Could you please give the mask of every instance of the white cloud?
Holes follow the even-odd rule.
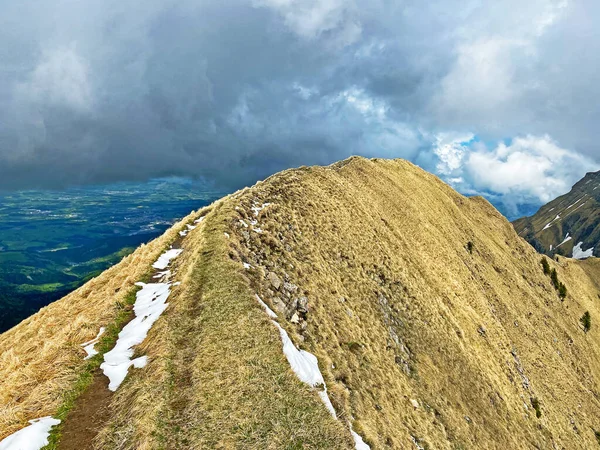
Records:
[[[501,143],[493,150],[482,149],[470,153],[465,160],[465,172],[473,186],[479,190],[488,190],[510,198],[513,202],[518,203],[533,200],[545,203],[568,191],[574,183],[580,179],[586,172],[598,166],[587,158],[575,152],[562,148],[548,136],[526,136],[516,138],[508,145]]]
[[[17,95],[22,99],[27,99],[34,104],[42,104],[68,107],[80,111],[85,111],[90,109],[92,105],[92,91],[89,79],[89,69],[86,62],[76,51],[74,46],[53,49],[45,52],[38,64],[30,74],[27,81],[19,84],[16,89]]]
[[[435,142],[433,152],[438,157],[439,161],[436,167],[438,173],[444,175],[449,175],[462,167],[463,159],[465,155],[469,150],[468,145],[475,137],[472,133],[438,133],[435,137]],[[456,184],[457,177],[453,180]]]
[[[440,81],[436,95],[431,98],[431,107],[439,119],[444,118],[447,126],[469,126],[477,129],[479,134],[488,132],[501,136],[510,128],[519,129],[521,124],[538,120],[533,109],[538,106],[529,103],[532,96],[540,95],[546,79],[539,67],[544,56],[545,36],[555,28],[567,14],[569,4],[567,0],[532,0],[524,4],[507,0],[486,9],[488,15],[483,18],[478,16],[470,18],[477,25],[461,31],[453,49],[454,57],[448,71]],[[506,10],[513,8],[519,9],[519,16],[506,15]],[[508,20],[503,23],[499,16],[494,17],[499,7]]]
[[[371,118],[380,121],[386,118],[386,113],[388,106],[382,101],[373,98],[368,95],[362,90],[353,87],[340,93],[340,98],[342,99],[358,111],[367,118]]]
[[[255,0],[254,5],[260,7],[268,7],[279,13],[288,27],[300,36],[309,39],[313,39],[329,31],[333,34],[332,43],[345,46],[354,42],[360,37],[362,30],[360,23],[352,18],[350,13],[354,8],[353,2],[345,0]]]

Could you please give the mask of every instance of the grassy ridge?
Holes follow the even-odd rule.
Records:
[[[173,263],[174,282],[169,306],[137,350],[150,357],[147,367],[133,372],[111,399],[111,419],[97,438],[98,448],[225,448],[240,449],[353,448],[348,423],[375,449],[420,447],[452,450],[460,448],[597,448],[596,430],[600,430],[600,331],[593,324],[586,334],[579,319],[588,310],[592,324],[600,321],[599,292],[600,267],[594,261],[548,260],[548,270],[569,289],[564,302],[540,264],[539,254],[515,233],[511,225],[483,198],[465,198],[435,177],[405,161],[353,158],[334,165],[285,171],[233,195],[186,219],[186,224],[206,213],[206,219],[182,241],[183,252]],[[16,392],[28,391],[23,379],[63,380],[70,390],[77,378],[47,371],[63,354],[75,356],[64,342],[80,343],[84,330],[97,329],[98,317],[118,299],[106,300],[120,286],[131,286],[168,243],[174,241],[183,222],[146,248],[142,248],[77,292],[20,325],[10,336],[0,335],[0,383],[13,376],[6,385],[0,385],[0,405],[11,405]],[[297,347],[316,355],[339,420],[333,420],[319,399],[317,391],[298,381],[282,353],[280,336],[254,298],[257,293],[271,307]],[[32,392],[18,412],[35,409],[36,400],[64,391],[45,386],[43,393]],[[11,410],[0,411],[0,433],[22,422],[5,421]],[[40,356],[30,351],[31,345],[50,345],[52,352]],[[9,343],[17,343],[17,353],[7,357]],[[66,328],[80,313],[86,317]],[[58,368],[78,366],[61,363]]]
[[[105,327],[105,331],[98,342],[95,346],[98,353],[86,361],[84,365],[80,368],[75,381],[70,389],[63,394],[62,402],[57,411],[53,417],[64,421],[67,416],[74,406],[81,394],[89,387],[93,380],[95,375],[103,361],[104,354],[113,348],[123,327],[133,316],[133,312],[131,308],[136,300],[136,294],[140,288],[136,286],[125,295],[123,302],[119,302],[115,305],[116,313],[113,321]],[[44,450],[55,450],[59,448],[62,428],[62,423],[52,428],[49,438],[49,444],[42,449]]]
[[[232,212],[231,204],[223,203],[214,206],[200,228],[190,233],[183,242],[184,253],[173,262],[173,268],[179,275],[182,284],[174,289],[169,300],[170,306],[152,330],[140,351],[149,355],[150,361],[146,369],[135,373],[117,392],[113,402],[114,418],[101,434],[98,446],[103,448],[130,449],[141,447],[157,448],[324,449],[352,449],[351,437],[343,423],[333,420],[319,398],[316,391],[301,383],[291,371],[281,349],[281,341],[277,330],[257,303],[240,264],[229,259],[229,243],[224,236],[225,222]]]

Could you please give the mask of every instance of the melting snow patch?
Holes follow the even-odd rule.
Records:
[[[557,215],[554,220],[548,223],[542,230],[543,231],[551,227],[554,222],[560,219],[560,215]]]
[[[191,226],[193,225],[186,224],[187,229],[179,232],[179,235],[183,237],[184,237],[192,230],[196,228],[196,226]]]
[[[85,351],[86,351],[87,355],[84,359],[85,360],[86,360],[98,354],[98,350],[97,352],[94,347],[95,345],[99,340],[102,335],[105,331],[105,327],[101,327],[99,331],[99,332],[95,338],[89,341],[82,344],[80,345],[83,346]]]
[[[254,230],[255,232],[261,234],[259,233],[263,233],[263,230],[260,228],[253,228],[253,232]]]
[[[327,390],[323,390],[318,392],[319,396],[332,416],[337,420],[337,416],[334,408],[330,400],[326,391]]]
[[[123,327],[113,349],[104,354],[104,361],[100,367],[109,379],[109,389],[114,392],[126,377],[129,367],[142,368],[147,364],[147,357],[145,356],[130,360],[134,353],[133,347],[143,342],[152,326],[168,306],[166,302],[170,294],[171,283],[151,283],[147,284],[139,282],[135,284],[143,288],[136,293],[136,299],[134,307],[135,318]],[[161,270],[166,268],[171,260],[181,254],[182,249],[171,249],[162,254],[153,265],[154,268]],[[169,270],[160,274],[168,276]]]
[[[0,442],[0,450],[38,450],[45,446],[49,443],[48,438],[51,428],[56,425],[60,424],[61,421],[48,416],[42,418],[31,420],[29,421],[30,425],[8,436]]]
[[[318,366],[318,359],[312,354],[303,350],[298,350],[292,342],[287,333],[277,322],[273,321],[280,333],[283,344],[283,351],[292,369],[301,381],[311,386],[315,386],[320,384],[324,384],[324,380]]]
[[[166,301],[170,293],[170,283],[159,283],[145,284],[140,282],[135,285],[142,286],[141,290],[137,292],[134,306],[135,318],[124,327],[119,334],[115,347],[104,355],[104,361],[100,367],[110,380],[109,387],[110,391],[116,391],[125,378],[130,366],[138,368],[146,366],[147,360],[145,356],[131,360],[134,352],[133,347],[143,342],[152,326],[168,306]]]
[[[411,439],[414,444],[418,450],[424,450],[424,448],[414,436],[411,436]]]
[[[250,269],[252,266],[248,263],[244,262],[243,265],[244,268],[246,269]]]
[[[257,206],[257,204],[254,204],[254,205],[251,209],[254,213],[255,216],[258,216],[259,212],[272,203],[264,203],[260,206]]]
[[[159,272],[155,275],[152,277],[155,279],[159,279],[164,277],[168,278],[171,274],[171,272],[170,270],[166,270],[166,271]]]
[[[255,294],[255,297],[259,303],[265,310],[269,316],[269,317],[273,318],[277,318],[277,314],[268,307],[264,301],[257,295],[259,294]]]
[[[594,247],[584,251],[582,248],[583,242],[579,242],[573,249],[573,253],[572,258],[580,260],[589,258],[593,256]]]
[[[573,239],[571,238],[573,237],[570,237],[569,233],[567,233],[564,240],[555,248],[557,248],[561,246],[567,242]]]
[[[159,270],[163,270],[169,265],[170,261],[178,256],[182,253],[183,249],[170,249],[161,255],[157,261],[152,265],[152,267]]]
[[[203,221],[205,217],[206,216],[203,216],[198,219],[193,222],[195,223],[199,223]]]
[[[360,435],[358,435],[355,431],[351,430],[352,437],[354,438],[356,450],[370,450],[370,449],[369,445],[364,442]]]
[[[337,419],[335,410],[328,396],[325,382],[318,366],[318,359],[311,353],[296,348],[286,331],[274,320],[271,321],[276,326],[279,331],[283,346],[283,351],[292,370],[301,381],[313,387],[322,386],[322,390],[317,393],[332,416]],[[353,431],[350,424],[350,430],[355,442],[355,448],[358,450],[370,450],[370,448],[362,439],[358,434]],[[278,316],[267,306],[256,293],[255,298],[273,320]]]
[[[581,198],[574,203],[567,207],[567,209],[569,209],[574,206],[582,200],[585,196]]]
[[[239,221],[243,227],[248,228],[249,225],[242,219],[239,220]]]

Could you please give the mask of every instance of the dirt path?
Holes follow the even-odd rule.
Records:
[[[94,438],[110,417],[110,403],[113,393],[108,388],[108,379],[99,368],[94,372],[94,378],[92,383],[84,393],[78,398],[75,406],[69,413],[63,423],[61,436],[59,447],[62,450],[80,450],[92,448],[92,443]]]
[[[111,414],[110,403],[114,393],[108,389],[109,380],[99,367],[94,373],[93,381],[83,394],[77,399],[75,404],[63,422],[61,429],[61,437],[57,448],[61,450],[86,450],[94,448],[93,443],[94,439],[110,418]],[[180,249],[184,237],[179,236],[173,243],[171,248]],[[124,322],[123,327],[135,317],[132,309],[130,317]],[[154,270],[150,279],[158,274],[162,270]]]

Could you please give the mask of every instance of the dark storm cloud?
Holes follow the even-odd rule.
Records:
[[[593,1],[574,3],[550,0],[491,2],[476,1],[392,2],[385,1],[315,0],[143,1],[24,1],[0,5],[0,189],[72,184],[173,175],[201,176],[234,188],[293,165],[329,163],[353,154],[408,158],[459,182],[465,192],[500,188],[482,183],[470,157],[475,153],[493,158],[488,167],[505,164],[512,153],[499,151],[494,142],[526,135],[533,146],[546,138],[577,161],[567,173],[552,171],[565,155],[552,152],[548,174],[568,184],[598,160],[595,134],[600,96],[595,78],[600,40],[592,19],[600,10]],[[478,148],[439,137],[456,132],[477,135]],[[518,198],[538,192],[527,184],[502,194]],[[440,148],[448,140],[452,148]]]

